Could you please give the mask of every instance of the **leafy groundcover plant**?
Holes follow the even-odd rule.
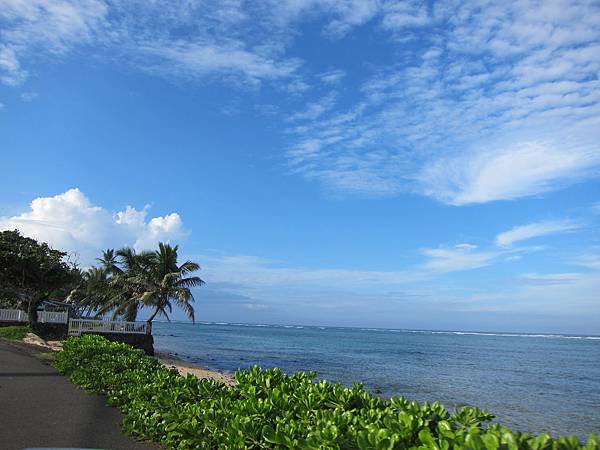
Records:
[[[69,339],[56,359],[56,366],[74,382],[94,392],[106,395],[110,404],[119,408],[126,414],[123,425],[124,430],[139,437],[156,441],[167,448],[190,449],[250,449],[273,448],[315,449],[471,449],[475,450],[516,449],[600,449],[600,436],[591,435],[585,446],[575,437],[553,438],[546,434],[535,436],[512,431],[497,424],[486,426],[493,416],[477,408],[465,407],[450,413],[439,403],[421,404],[396,397],[385,401],[370,394],[357,384],[350,388],[324,381],[314,381],[315,373],[285,374],[278,369],[263,370],[258,367],[236,372],[237,386],[228,387],[212,380],[200,380],[192,376],[183,377],[128,345],[110,342],[99,336],[88,335]]]

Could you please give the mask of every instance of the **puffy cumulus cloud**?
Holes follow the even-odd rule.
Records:
[[[176,212],[164,216],[147,219],[148,206],[141,211],[129,206],[124,210],[114,213],[100,206],[94,205],[79,189],[75,188],[53,197],[40,197],[31,202],[29,211],[10,217],[0,217],[0,230],[18,229],[22,234],[50,244],[55,248],[75,253],[79,258],[79,263],[85,266],[92,263],[102,249],[130,245],[139,250],[152,248],[160,241],[167,241],[180,238],[186,234],[180,217]]]

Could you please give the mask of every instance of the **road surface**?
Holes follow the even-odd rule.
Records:
[[[107,406],[103,397],[86,393],[83,389],[77,387],[55,369],[32,355],[34,350],[28,350],[25,346],[0,340],[0,450],[18,450],[34,447],[67,447],[118,450],[156,450],[160,447],[150,443],[139,442],[123,434],[119,428],[123,417],[117,409]]]

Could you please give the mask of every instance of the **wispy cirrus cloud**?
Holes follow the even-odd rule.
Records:
[[[287,97],[277,101],[288,142],[283,154],[294,173],[315,181],[337,193],[364,196],[394,196],[404,193],[418,193],[456,206],[536,196],[600,176],[600,80],[600,6],[592,0],[517,1],[500,4],[487,0],[454,1],[444,2],[394,1],[286,0],[250,4],[234,1],[198,0],[188,2],[96,0],[0,0],[0,82],[11,85],[23,84],[34,61],[56,59],[82,48],[92,57],[130,65],[153,75],[195,82],[207,80],[244,87],[271,83]],[[324,65],[293,54],[304,35],[341,45],[363,26],[378,37],[379,45],[372,54],[361,53],[354,64],[342,59]]]
[[[567,145],[558,147],[554,144],[539,142],[522,142],[500,149],[485,150],[478,149],[447,157],[442,157],[426,163],[419,177],[420,181],[425,193],[445,202],[455,205],[482,203],[497,200],[508,200],[540,194],[557,189],[561,185],[574,183],[597,175],[600,162],[600,154],[592,144],[584,148],[577,148]]]
[[[261,287],[271,287],[276,286],[330,289],[382,288],[413,283],[422,280],[428,276],[424,272],[416,270],[388,271],[355,270],[340,268],[326,269],[320,268],[290,267],[279,262],[255,256],[245,255],[196,255],[197,260],[202,260],[206,279],[216,283],[226,283],[235,285]]]
[[[96,32],[104,27],[108,11],[107,4],[100,0],[84,0],[80,1],[62,0],[53,1],[45,0],[1,0],[0,5],[0,81],[8,85],[17,85],[23,82],[27,76],[27,70],[23,68],[22,60],[34,59],[37,53],[60,55],[67,53],[71,48],[93,42]]]
[[[516,226],[497,235],[492,245],[481,248],[476,245],[465,243],[452,246],[443,246],[423,249],[421,253],[429,259],[421,266],[426,269],[438,272],[450,272],[476,269],[494,264],[501,260],[506,261],[516,261],[522,258],[522,254],[540,250],[540,247],[518,247],[513,245],[531,239],[577,231],[583,228],[582,222],[571,220],[554,220],[537,222]],[[531,273],[527,278],[533,280],[536,275]]]
[[[426,269],[441,272],[449,272],[476,269],[490,265],[498,255],[498,252],[489,250],[484,252],[476,246],[471,244],[459,244],[452,247],[444,247],[424,249],[421,253],[430,259],[422,266]]]
[[[543,274],[533,273],[523,274],[522,279],[528,282],[536,284],[562,284],[571,282],[575,282],[581,280],[582,274],[574,272],[570,272],[566,273],[551,273]]]
[[[367,22],[375,16],[380,9],[378,0],[341,1],[337,0],[318,1],[310,0],[269,1],[253,4],[245,4],[239,1],[195,0],[177,3],[166,0],[148,1],[94,0],[0,0],[0,82],[10,85],[19,85],[27,79],[29,63],[49,56],[62,56],[85,46],[90,56],[105,57],[163,76],[198,79],[217,74],[227,74],[232,81],[255,84],[268,80],[287,79],[293,92],[303,91],[308,86],[296,72],[301,64],[300,58],[286,56],[286,50],[296,37],[299,24],[307,17],[323,19],[322,34],[331,38],[340,38],[353,28]],[[336,68],[321,76],[322,82],[335,83],[343,77],[343,72]]]
[[[596,249],[596,253],[590,252],[592,253],[587,253],[576,258],[575,263],[576,264],[585,268],[595,270],[600,270],[600,249]]]
[[[501,247],[508,247],[517,242],[543,236],[574,231],[581,228],[582,224],[578,222],[569,220],[560,220],[556,221],[544,221],[517,226],[505,232],[499,234],[496,238],[496,244]]]
[[[522,198],[562,188],[600,174],[599,122],[600,118],[600,85],[596,75],[600,65],[600,7],[593,2],[565,2],[558,0],[544,3],[525,1],[499,5],[485,1],[420,3],[382,4],[379,26],[388,33],[398,52],[396,63],[375,73],[362,87],[361,95],[354,98],[354,105],[342,110],[338,108],[297,130],[297,149],[307,141],[320,150],[305,154],[289,153],[296,172],[320,181],[329,188],[351,194],[387,196],[405,192],[420,193],[450,204],[459,205]]]
[[[26,63],[45,58],[48,54],[61,56],[87,45],[91,55],[101,57],[108,51],[110,60],[116,59],[162,76],[190,78],[195,79],[217,74],[231,75],[232,79],[253,83],[287,77],[297,69],[300,61],[296,58],[287,58],[281,54],[286,45],[279,37],[282,28],[269,21],[270,38],[268,31],[256,29],[247,11],[237,2],[194,1],[178,4],[162,1],[152,2],[88,0],[81,1],[65,0],[54,1],[44,0],[25,1],[19,0],[1,0],[0,5],[0,81],[11,86],[21,84],[27,77]],[[252,28],[255,33],[246,33]]]
[[[246,50],[240,42],[231,42],[224,45],[218,45],[214,43],[203,43],[179,41],[142,42],[139,47],[139,51],[145,55],[146,70],[157,73],[174,75],[189,78],[202,77],[213,74],[228,74],[233,76],[242,75],[247,82],[258,83],[262,80],[271,80],[290,76],[299,67],[300,63],[297,59],[279,60],[261,52]],[[152,59],[156,62],[149,62],[147,58]]]

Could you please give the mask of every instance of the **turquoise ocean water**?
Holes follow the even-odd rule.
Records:
[[[366,389],[383,396],[402,395],[417,401],[439,401],[449,407],[475,405],[494,413],[498,421],[514,429],[538,433],[544,431],[553,434],[575,434],[581,436],[591,433],[600,433],[600,337],[563,335],[402,330],[211,323],[156,323],[154,327],[155,347],[158,351],[176,353],[179,357],[212,369],[229,372],[256,364],[266,367],[278,367],[287,372],[316,370],[319,377],[349,385],[356,381],[362,382]]]

